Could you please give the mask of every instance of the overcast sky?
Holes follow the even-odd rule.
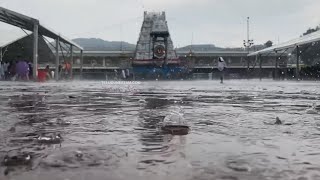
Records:
[[[0,6],[39,19],[41,23],[71,39],[80,37],[91,38],[98,38],[115,41],[123,40],[132,43],[136,43],[142,22],[143,18],[143,11],[166,11],[169,28],[175,46],[179,47],[191,44],[192,38],[194,44],[213,44],[224,47],[237,47],[242,46],[243,41],[246,37],[246,17],[250,15],[251,21],[251,26],[250,35],[256,44],[262,44],[268,40],[272,40],[276,43],[286,41],[299,36],[310,27],[314,27],[320,24],[320,0],[0,0]],[[3,43],[24,34],[22,30],[5,24],[0,22],[0,42]]]

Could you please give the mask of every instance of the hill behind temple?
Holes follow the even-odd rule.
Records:
[[[77,38],[72,40],[81,46],[87,51],[119,51],[123,50],[124,51],[134,51],[137,45],[126,42],[120,41],[109,41],[98,38]],[[194,51],[230,51],[228,50],[237,51],[241,51],[245,50],[241,47],[232,48],[228,48],[218,47],[212,44],[193,44],[195,45],[190,45],[178,48],[176,48],[176,50],[181,51],[188,51],[191,49]]]

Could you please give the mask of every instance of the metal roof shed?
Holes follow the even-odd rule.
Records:
[[[33,70],[33,77],[37,79],[37,74],[38,52],[38,36],[41,35],[54,39],[56,42],[56,58],[55,77],[57,81],[59,79],[58,75],[59,59],[59,43],[60,41],[69,45],[70,45],[71,53],[71,63],[73,60],[73,47],[80,49],[81,55],[81,67],[80,72],[82,75],[82,66],[83,60],[82,56],[83,52],[83,48],[74,42],[68,39],[48,28],[40,24],[39,20],[35,19],[19,13],[10,10],[2,7],[0,7],[0,21],[23,29],[28,30],[33,32],[33,65],[34,63]],[[0,60],[2,60],[2,48],[0,48]]]
[[[316,31],[316,32],[310,34],[294,39],[290,40],[286,42],[275,45],[271,47],[267,48],[248,54],[248,56],[258,56],[263,54],[272,53],[276,53],[280,51],[284,51],[290,48],[296,48],[296,58],[297,56],[296,65],[296,77],[297,79],[301,78],[299,76],[299,61],[301,56],[300,47],[304,45],[310,44],[317,43],[320,41],[320,31]]]
[[[272,52],[284,50],[290,48],[294,48],[297,46],[301,46],[307,44],[316,42],[320,41],[320,31],[318,31],[301,37],[294,39],[290,40],[286,42],[275,45],[268,48],[263,49],[259,51],[258,51],[248,54],[248,56],[253,56],[261,54],[271,53]]]
[[[8,62],[16,60],[25,60],[32,61],[33,57],[33,34],[31,33],[27,35],[25,35],[15,40],[2,45],[1,43],[0,48],[2,48],[2,61],[6,61]],[[38,64],[43,63],[55,62],[55,57],[54,53],[51,48],[50,50],[49,44],[50,45],[44,38],[43,36],[39,36],[38,41]],[[61,60],[61,56],[59,56],[60,58]]]

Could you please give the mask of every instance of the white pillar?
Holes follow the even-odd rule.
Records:
[[[296,80],[299,80],[300,78],[300,70],[299,63],[301,54],[300,53],[299,46],[296,46],[296,57],[297,55],[296,59],[297,57],[296,62]]]
[[[38,70],[38,28],[39,22],[37,21],[34,22],[33,37],[33,77],[35,81],[37,81],[38,75],[37,68]]]
[[[276,54],[275,65],[275,72],[274,77],[275,75],[275,80],[278,80],[278,58]]]
[[[56,54],[55,69],[55,80],[58,81],[59,79],[59,38],[57,38],[56,41]]]
[[[71,66],[70,69],[71,67],[70,72],[70,78],[73,78],[73,45],[71,45],[70,50],[71,55],[70,60],[70,64]]]
[[[3,59],[2,52],[2,48],[0,48],[0,61],[1,63]]]
[[[80,77],[82,80],[83,66],[83,50],[81,50],[80,53],[80,63],[81,61],[80,66]]]
[[[257,55],[259,59],[259,70],[260,68],[259,74],[259,78],[261,82],[262,76],[262,55]]]

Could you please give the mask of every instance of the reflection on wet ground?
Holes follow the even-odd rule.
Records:
[[[191,179],[255,180],[260,179],[320,179],[320,115],[320,91],[317,83],[308,82],[238,81],[229,81],[222,85],[214,81],[178,81],[174,82],[144,82],[139,85],[108,85],[97,82],[66,82],[37,84],[39,83],[0,82],[0,161],[0,179],[47,179],[51,180],[108,179]],[[190,134],[183,136],[176,136],[164,133],[159,128],[165,117],[173,113],[181,113],[191,129]],[[282,122],[275,125],[277,118]]]

